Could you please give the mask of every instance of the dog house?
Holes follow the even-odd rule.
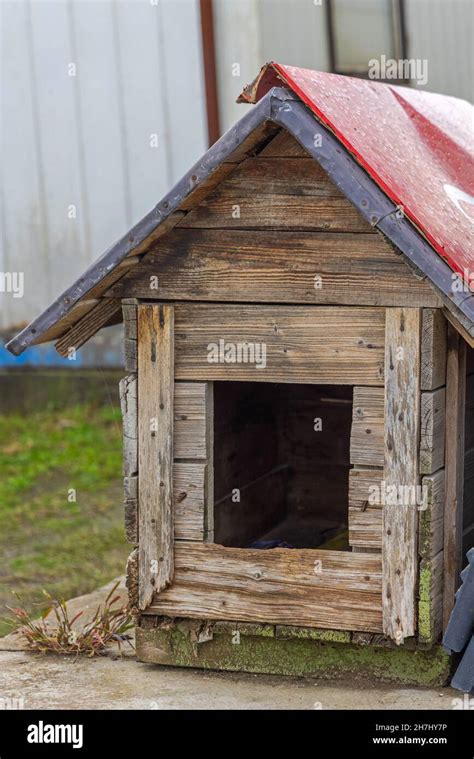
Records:
[[[256,104],[198,162],[170,193],[34,322],[8,344],[18,354],[30,344],[54,339],[61,355],[81,347],[99,328],[124,320],[126,378],[120,383],[124,426],[125,533],[133,546],[127,569],[130,602],[137,619],[137,654],[145,662],[260,672],[310,674],[365,673],[412,682],[443,682],[450,663],[438,642],[453,605],[462,558],[474,535],[474,441],[472,437],[474,316],[469,229],[473,198],[468,105],[458,100],[387,85],[269,64],[240,98]]]

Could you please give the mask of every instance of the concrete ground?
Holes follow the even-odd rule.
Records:
[[[463,695],[449,688],[429,689],[384,685],[369,681],[351,682],[292,678],[234,673],[223,673],[155,666],[136,662],[132,651],[121,658],[111,649],[106,656],[92,659],[37,654],[27,651],[18,636],[11,635],[0,640],[0,699],[22,699],[23,708],[65,709],[279,709],[388,709],[434,710],[452,709],[452,699]],[[110,588],[111,584],[102,589],[69,602],[71,614],[81,608],[91,613]]]

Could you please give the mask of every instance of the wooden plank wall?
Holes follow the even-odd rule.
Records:
[[[111,297],[137,297],[145,299],[203,301],[373,305],[390,306],[441,306],[438,297],[427,282],[415,276],[387,242],[368,224],[328,178],[318,164],[286,132],[281,132],[258,154],[247,157],[230,172],[220,172],[221,183],[208,195],[191,197],[192,207],[184,207],[186,214],[171,232],[155,243],[141,264],[119,281],[107,294]],[[150,290],[150,277],[157,277],[158,287]]]
[[[424,309],[423,316],[421,360],[421,397],[420,450],[421,498],[423,502],[419,510],[419,548],[420,572],[424,578],[433,576],[433,566],[438,566],[442,558],[443,540],[445,413],[446,343],[446,322],[440,310],[434,309]],[[384,443],[383,388],[359,388],[354,390],[354,413],[351,440],[351,462],[355,465],[350,474],[350,491],[349,514],[350,541],[355,551],[380,550],[382,546],[382,517],[379,507],[369,503],[370,486],[381,487],[382,477],[381,467],[384,459]],[[427,583],[420,583],[418,595],[419,638],[425,642],[432,642],[438,638],[441,631],[442,574],[436,573],[430,584],[430,593],[426,593]]]
[[[440,309],[424,309],[422,330],[421,387],[420,465],[423,505],[419,512],[419,527],[418,547],[420,563],[419,570],[418,606],[418,637],[421,642],[432,643],[438,640],[442,631],[443,576],[442,570],[443,560],[445,485],[446,377],[447,347],[447,322]]]
[[[419,309],[398,308],[386,310],[385,367],[385,408],[384,479],[387,488],[412,487],[419,483],[419,464],[418,447],[420,412],[421,313]],[[415,587],[418,576],[418,567],[416,546],[417,532],[417,508],[404,497],[395,503],[388,499],[383,508],[383,536],[382,540],[384,632],[399,644],[415,634]]]
[[[182,380],[226,380],[270,382],[293,382],[317,384],[350,384],[383,385],[383,365],[385,310],[381,308],[245,305],[177,303],[175,307],[176,330],[175,349],[175,377]],[[221,339],[223,344],[249,344],[265,351],[265,362],[234,362],[218,355],[217,361],[211,360],[210,346],[220,346]]]
[[[278,549],[259,551],[201,543],[187,544],[176,544],[175,557],[175,578],[172,586],[156,596],[148,612],[161,615],[180,616],[202,619],[238,620],[250,622],[290,624],[313,627],[382,632],[381,583],[381,557],[333,551]]]
[[[419,464],[421,483],[418,524],[418,550],[420,577],[417,599],[418,609],[418,638],[427,643],[435,641],[441,633],[442,573],[434,570],[443,562],[443,520],[445,489],[444,459],[446,356],[446,320],[439,309],[423,309],[421,347],[421,401]],[[354,468],[350,471],[349,498],[349,526],[350,544],[355,552],[379,552],[382,548],[382,507],[369,497],[382,489],[384,454],[384,388],[356,387],[354,391],[353,420],[351,435],[351,462]]]
[[[462,552],[464,557],[466,553],[474,544],[474,349],[467,347],[466,368],[466,402],[465,435],[464,478],[463,526],[463,543]]]
[[[213,430],[212,415],[212,383],[193,383],[175,382],[173,409],[174,445],[172,473],[172,489],[173,527],[175,540],[203,541],[212,538],[213,524],[213,488],[212,465],[213,448],[212,441]],[[123,309],[125,336],[125,366],[130,373],[120,382],[120,392],[123,421],[124,448],[123,456],[125,528],[127,539],[136,547],[139,543],[139,435],[137,333],[137,302],[131,299],[124,302]],[[171,428],[167,422],[157,426],[162,429]],[[154,393],[144,393],[142,388],[142,397],[153,397]],[[155,478],[147,474],[147,481],[152,482]],[[145,468],[142,461],[141,472]]]
[[[443,624],[446,628],[455,600],[455,593],[460,583],[459,575],[462,564],[463,530],[463,493],[465,464],[466,368],[466,343],[449,323],[447,334],[447,355],[446,400],[447,405],[446,426],[446,497],[444,517],[444,569]]]
[[[138,355],[138,501],[139,505],[138,520],[140,539],[138,549],[139,573],[139,607],[143,610],[150,604],[154,593],[162,590],[171,584],[174,572],[173,468],[174,322],[174,307],[169,305],[139,305],[137,311]]]

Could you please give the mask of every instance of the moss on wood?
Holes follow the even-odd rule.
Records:
[[[137,653],[139,660],[152,663],[208,669],[328,678],[347,677],[372,677],[384,681],[416,685],[440,686],[446,682],[449,674],[449,657],[440,646],[425,650],[400,647],[393,649],[377,646],[356,646],[346,643],[310,639],[300,636],[288,638],[243,634],[238,636],[227,630],[212,628],[212,637],[201,643],[196,643],[196,635],[191,632],[200,622],[182,620],[178,623],[152,629],[137,628]]]

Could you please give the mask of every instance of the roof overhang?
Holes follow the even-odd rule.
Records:
[[[65,336],[74,325],[94,311],[94,305],[89,309],[86,304],[94,304],[114,281],[128,270],[127,261],[139,261],[157,238],[172,227],[184,206],[189,208],[194,197],[198,203],[207,187],[212,188],[220,179],[223,165],[237,155],[242,159],[268,142],[278,128],[285,128],[319,164],[370,224],[386,236],[400,251],[420,279],[427,279],[439,295],[450,315],[452,321],[469,343],[474,346],[474,297],[472,293],[453,291],[451,269],[409,219],[400,212],[400,208],[378,185],[327,126],[318,119],[296,94],[280,87],[273,87],[231,129],[220,138],[157,205],[123,237],[103,254],[86,272],[36,319],[9,342],[6,347],[15,355],[19,355],[30,345]],[[97,330],[117,320],[117,313],[107,313],[107,321],[97,319]]]

